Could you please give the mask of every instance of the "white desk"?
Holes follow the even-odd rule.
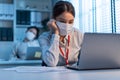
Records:
[[[6,71],[0,70],[0,80],[120,80],[120,69],[116,69],[112,70],[95,70],[83,71],[79,71],[63,72],[50,72],[38,73],[40,72],[36,73],[29,72],[27,73],[21,73],[14,71]]]

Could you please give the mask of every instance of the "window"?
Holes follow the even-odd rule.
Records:
[[[93,32],[93,22],[92,24],[93,20],[93,16],[91,15],[93,15],[92,2],[91,0],[82,0],[82,5],[81,3],[82,7],[81,5],[82,8],[81,13],[81,18],[79,19],[82,19],[80,23],[82,25],[80,26],[83,32]],[[87,6],[86,7],[86,5],[87,5]]]
[[[116,20],[116,32],[119,33],[120,33],[120,0],[115,0],[115,8]]]
[[[91,32],[106,33],[120,33],[120,0],[75,0],[77,1],[71,0],[66,0],[72,2],[72,4],[73,4],[75,8],[76,7],[75,11],[76,9],[77,18],[75,22],[76,26],[79,25],[80,25],[79,29],[83,32]]]
[[[112,32],[112,28],[111,19],[111,1],[109,0],[96,0],[96,32],[110,33]]]

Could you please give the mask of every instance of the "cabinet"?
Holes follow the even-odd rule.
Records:
[[[43,21],[50,18],[51,14],[52,2],[52,0],[0,0],[0,41],[22,41],[23,38],[25,34],[25,32],[27,28],[28,27],[32,26],[36,26],[40,29],[41,33],[44,28],[44,26],[40,23]]]
[[[14,37],[13,38],[14,34],[13,36],[14,24],[14,8],[13,1],[11,0],[3,0],[5,1],[1,0],[0,1],[0,41],[13,41]]]

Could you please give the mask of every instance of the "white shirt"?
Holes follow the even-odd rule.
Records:
[[[41,47],[42,53],[42,57],[43,61],[48,65],[46,66],[61,66],[66,65],[65,60],[65,59],[59,49],[59,47],[60,45],[65,54],[66,56],[66,51],[65,51],[67,44],[68,40],[68,36],[67,38],[68,34],[64,39],[64,43],[60,42],[59,40],[60,36],[56,34],[51,34],[50,32],[47,32],[43,33],[41,36],[40,34],[39,40],[38,38]],[[73,31],[69,34],[70,36],[70,40],[69,51],[68,60],[69,64],[73,64],[77,62],[78,60],[78,55],[81,48],[81,46],[83,39],[83,34],[77,29],[73,28]]]
[[[18,42],[15,46],[14,50],[13,51],[13,55],[12,53],[11,59],[14,59],[12,60],[16,59],[25,59],[25,56],[27,52],[27,47],[39,47],[40,46],[38,40],[32,40],[34,41],[24,42]],[[19,55],[19,58],[18,57]]]

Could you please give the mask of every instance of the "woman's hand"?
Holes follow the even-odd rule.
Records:
[[[50,19],[50,21],[48,21],[47,25],[50,29],[50,31],[51,29],[53,33],[54,31],[54,33],[59,35],[59,30],[56,24],[56,21],[54,19]]]

